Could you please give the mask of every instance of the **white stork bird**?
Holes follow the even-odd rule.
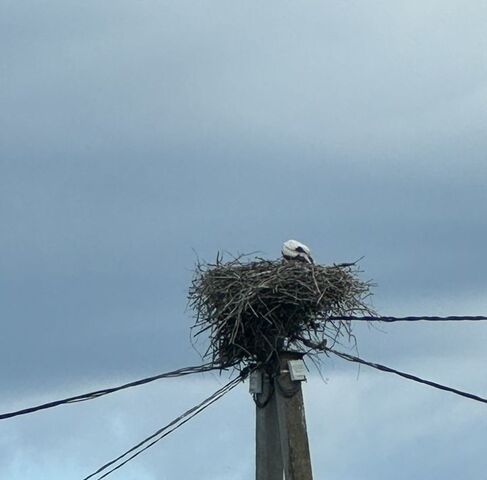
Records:
[[[283,243],[281,252],[283,257],[287,260],[294,260],[308,263],[313,264],[314,262],[311,256],[311,252],[309,248],[305,245],[295,240],[289,240]]]

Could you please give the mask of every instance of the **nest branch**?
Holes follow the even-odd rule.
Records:
[[[238,365],[242,368],[253,362],[267,362],[283,348],[289,348],[310,354],[322,352],[326,342],[332,345],[343,340],[355,342],[350,321],[330,320],[331,316],[376,315],[367,302],[373,285],[370,281],[362,281],[358,276],[360,272],[356,263],[338,264],[323,266],[283,260],[272,261],[259,258],[249,260],[248,256],[234,257],[227,262],[218,254],[215,263],[202,263],[198,259],[188,297],[189,303],[195,314],[195,322],[192,328],[193,338],[197,338],[203,333],[207,333],[209,344],[204,356],[210,358],[217,366]]]

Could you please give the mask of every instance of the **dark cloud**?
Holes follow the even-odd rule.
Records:
[[[186,311],[186,293],[196,255],[212,260],[219,249],[278,257],[281,241],[294,237],[311,245],[315,259],[323,263],[361,258],[365,277],[377,280],[375,307],[386,314],[485,314],[484,244],[487,233],[484,211],[487,203],[485,150],[486,94],[484,59],[487,46],[482,4],[432,1],[391,6],[378,2],[310,2],[305,9],[290,2],[238,5],[143,1],[70,4],[59,2],[30,4],[4,2],[0,26],[2,80],[0,122],[0,317],[0,377],[9,390],[4,398],[27,400],[52,393],[54,386],[77,388],[95,382],[109,383],[119,376],[139,376],[200,361],[188,341],[191,312]],[[485,329],[478,325],[387,325],[387,334],[361,325],[356,328],[361,353],[373,360],[402,365],[412,356],[427,363],[448,353],[479,358],[485,344]],[[18,457],[19,470],[25,479],[26,457]],[[234,478],[250,475],[244,464]],[[428,463],[419,453],[412,465]],[[205,478],[217,478],[210,466]],[[13,427],[12,442],[19,441]]]

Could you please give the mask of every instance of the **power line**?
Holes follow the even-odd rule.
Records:
[[[487,398],[480,397],[480,396],[459,390],[454,388],[439,384],[438,383],[423,379],[414,375],[399,371],[383,365],[367,361],[355,356],[343,352],[339,352],[330,348],[325,348],[325,350],[334,354],[343,359],[353,362],[363,364],[384,372],[393,373],[407,379],[433,387],[441,390],[446,391],[477,401],[484,403],[487,403]]]
[[[104,473],[96,480],[101,480],[120,468],[140,454],[180,427],[185,423],[212,404],[218,400],[243,381],[248,374],[243,372],[240,376],[235,378],[219,389],[200,403],[185,412],[178,417],[143,440],[116,458],[105,464],[89,475],[82,479],[87,480],[102,472],[125,458],[125,460]]]
[[[120,464],[103,474],[98,480],[106,477],[123,466],[146,450],[181,426],[199,413],[218,400],[240,383],[240,379],[236,379],[228,384],[217,392],[219,395],[213,395],[199,405],[195,411],[194,411],[178,424],[155,439],[150,443],[146,445],[140,450],[134,453]],[[141,443],[146,443],[148,439],[147,439]],[[129,452],[128,450],[124,456]],[[154,438],[153,436],[148,438]]]
[[[483,321],[487,320],[487,316],[448,316],[444,317],[438,316],[408,316],[404,317],[382,316],[332,316],[327,319],[332,320],[357,321],[376,321],[385,322],[418,321]]]
[[[198,366],[191,366],[145,378],[114,387],[90,392],[62,399],[53,401],[38,405],[11,412],[0,414],[0,420],[35,412],[59,406],[65,404],[80,402],[90,400],[122,390],[142,385],[161,379],[178,377],[192,374],[205,372],[222,368],[219,366],[215,366],[212,362]]]

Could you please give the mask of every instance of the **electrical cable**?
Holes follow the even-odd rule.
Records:
[[[421,378],[414,375],[399,371],[377,363],[370,362],[346,353],[337,351],[330,348],[325,348],[325,351],[332,353],[339,357],[352,362],[363,364],[381,371],[392,373],[407,379],[430,386],[431,387],[450,392],[460,396],[484,403],[487,403],[487,398],[480,397],[480,396],[463,391],[427,380]]]
[[[88,480],[98,474],[125,458],[126,459],[96,479],[100,480],[123,466],[127,463],[181,426],[199,413],[218,400],[243,381],[247,376],[246,372],[242,374],[229,382],[197,405],[188,410],[175,419],[146,438],[116,458],[105,464],[101,467],[91,474],[83,478],[83,480]]]
[[[281,395],[286,398],[291,398],[295,396],[299,391],[301,387],[300,386],[300,382],[293,382],[291,383],[297,383],[291,388],[287,388],[283,386],[279,377],[279,376],[274,377],[274,381]]]
[[[332,316],[327,318],[327,320],[336,321],[334,320],[355,321],[373,321],[388,322],[415,321],[483,321],[487,320],[487,316],[449,316],[445,317],[437,316],[408,316],[404,317],[382,316]]]
[[[142,385],[161,379],[178,377],[196,373],[200,373],[223,368],[210,363],[197,366],[187,367],[134,381],[118,386],[82,394],[30,407],[15,411],[0,414],[0,421],[9,418],[59,406],[65,404],[73,403],[95,399],[105,395],[113,393],[122,390]]]
[[[253,400],[257,407],[261,409],[266,407],[269,403],[271,400],[273,396],[275,391],[274,382],[269,381],[269,391],[266,396],[265,400],[261,400],[261,398],[262,394],[253,394]]]

